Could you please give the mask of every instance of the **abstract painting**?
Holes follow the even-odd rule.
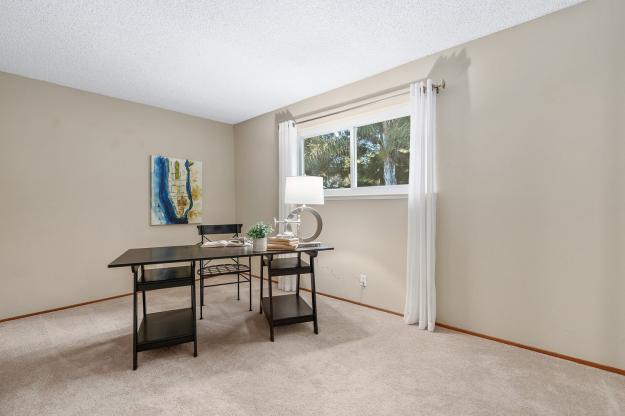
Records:
[[[202,223],[202,162],[157,155],[152,155],[151,160],[151,225]]]

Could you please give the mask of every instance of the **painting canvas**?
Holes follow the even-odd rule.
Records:
[[[201,162],[152,154],[151,161],[151,225],[202,223],[202,166]]]

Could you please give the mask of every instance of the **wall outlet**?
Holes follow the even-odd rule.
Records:
[[[363,273],[364,274],[360,274],[360,280],[359,278],[360,286],[363,287],[363,288],[367,286],[367,275]]]

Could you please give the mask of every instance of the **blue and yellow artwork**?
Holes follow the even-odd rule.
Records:
[[[152,155],[151,160],[151,225],[202,223],[202,166],[201,162],[158,155]]]

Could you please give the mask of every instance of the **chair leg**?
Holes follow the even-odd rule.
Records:
[[[239,302],[240,298],[240,279],[241,275],[239,272],[237,275],[237,299]]]
[[[249,311],[252,311],[252,278],[251,265],[251,261],[249,257],[248,258],[248,266],[249,270],[248,275],[249,295]]]
[[[203,306],[205,305],[204,300],[204,278],[202,275],[200,278],[200,302],[201,306]]]
[[[260,298],[259,296],[260,302],[259,309],[259,314],[263,314],[262,302],[263,294],[264,276],[264,272],[263,261],[261,257],[260,264]]]

